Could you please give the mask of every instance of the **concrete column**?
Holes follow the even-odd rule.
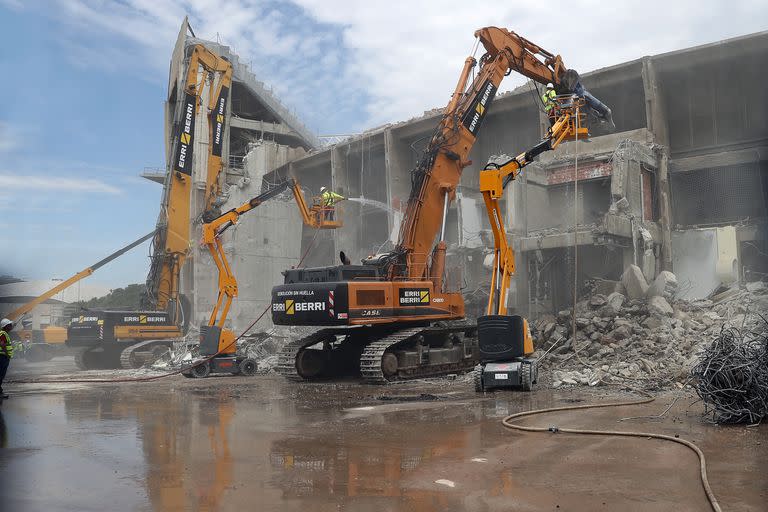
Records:
[[[671,225],[671,204],[668,174],[668,163],[669,157],[665,148],[661,155],[657,179],[657,192],[659,200],[660,210],[659,220],[662,236],[661,259],[661,270],[673,271],[672,258]]]
[[[520,244],[512,244],[515,251],[515,273],[513,280],[516,294],[514,294],[516,303],[511,305],[511,310],[516,313],[526,317],[530,317],[530,296],[528,268],[528,252],[520,252]]]
[[[333,190],[337,190],[340,186],[344,188],[346,196],[349,197],[350,192],[346,177],[345,160],[340,145],[335,145],[330,149],[331,173],[331,181]],[[347,252],[351,246],[346,239],[350,230],[347,226],[354,224],[354,219],[349,219],[349,205],[347,201],[342,203],[345,207],[343,220],[345,228],[332,230],[333,252],[335,254],[347,247]],[[357,255],[351,254],[350,258],[354,257]]]
[[[656,142],[667,147],[669,146],[668,129],[664,100],[653,61],[651,57],[643,57],[642,75],[645,97],[645,105],[647,124],[647,128],[653,135]]]
[[[391,206],[392,202],[392,187],[391,185],[392,177],[395,173],[394,167],[397,163],[394,157],[395,147],[395,143],[391,128],[386,128],[384,131],[384,150],[385,172],[386,194],[386,204]],[[394,219],[393,220],[393,215],[388,215],[388,233],[392,231]]]
[[[671,201],[668,174],[669,144],[669,130],[666,115],[666,110],[660,84],[657,75],[654,63],[651,57],[644,57],[642,73],[645,97],[647,128],[653,135],[655,141],[662,146],[656,184],[656,192],[659,203],[659,223],[662,235],[661,246],[661,261],[659,266],[661,270],[672,270],[671,223]]]
[[[551,125],[550,124],[549,117],[540,107],[539,112],[539,121],[540,137],[543,138],[547,134],[549,130]]]

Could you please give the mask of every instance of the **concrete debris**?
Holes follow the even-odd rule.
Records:
[[[640,268],[635,265],[630,265],[625,271],[621,279],[622,284],[629,298],[635,300],[645,298],[648,290],[648,285],[644,276]]]
[[[594,308],[598,308],[605,305],[607,302],[607,300],[605,296],[601,294],[595,294],[590,298],[589,302],[590,306]]]
[[[672,272],[666,271],[662,271],[648,288],[647,293],[647,297],[660,296],[669,300],[673,299],[678,289],[678,282],[676,276]]]
[[[304,336],[308,328],[294,328],[274,327],[269,330],[246,335],[237,341],[237,356],[253,358],[258,364],[258,373],[272,373],[277,365],[278,354],[281,349],[291,338]],[[148,365],[151,369],[156,370],[172,371],[191,366],[196,362],[205,359],[199,353],[199,348],[198,344],[199,334],[191,332],[185,339],[175,344],[171,350],[152,363]]]
[[[648,308],[649,312],[656,315],[665,316],[673,316],[674,311],[668,301],[664,297],[656,295],[649,298],[648,303]]]
[[[613,318],[620,312],[623,305],[627,298],[621,293],[617,292],[612,292],[606,299],[605,304],[600,310],[600,315],[604,317],[608,317]]]
[[[726,298],[718,302],[710,300],[690,302],[673,298],[674,275],[670,273],[654,283],[664,283],[662,295],[633,299],[617,292],[604,296],[596,294],[583,298],[576,306],[576,334],[572,333],[571,311],[562,311],[556,316],[546,316],[532,324],[538,356],[551,349],[541,361],[542,375],[551,375],[552,387],[573,386],[599,386],[605,384],[626,384],[651,390],[686,385],[689,381],[689,374],[705,347],[719,335],[724,326],[744,330],[752,328],[761,321],[759,314],[768,311],[768,286],[733,287]],[[638,291],[645,281],[637,266],[627,268],[623,280],[628,290]]]

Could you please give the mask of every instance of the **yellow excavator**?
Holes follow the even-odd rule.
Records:
[[[67,331],[67,345],[77,349],[75,360],[80,369],[107,368],[135,368],[160,355],[185,334],[188,318],[179,289],[180,273],[190,248],[190,206],[193,183],[192,173],[196,118],[203,107],[202,97],[207,88],[209,112],[209,130],[206,183],[205,188],[205,210],[215,209],[215,201],[219,194],[219,181],[222,168],[223,138],[232,77],[232,65],[228,60],[212,52],[200,43],[187,47],[187,65],[186,78],[180,110],[180,120],[173,137],[172,161],[170,162],[158,225],[153,238],[153,251],[147,283],[147,292],[140,311],[115,311],[93,310],[73,319]]]
[[[514,388],[529,392],[537,379],[537,362],[529,357],[535,352],[527,320],[519,315],[508,315],[506,301],[511,279],[515,269],[514,251],[507,238],[503,213],[499,204],[505,189],[535,157],[546,151],[555,149],[562,142],[573,140],[586,140],[589,136],[585,121],[586,115],[585,100],[572,94],[564,94],[555,97],[552,114],[555,120],[545,137],[532,148],[512,158],[504,156],[492,158],[480,173],[479,182],[491,227],[494,243],[492,275],[486,315],[478,318],[478,338],[480,361],[473,371],[474,390],[480,392],[494,388]]]
[[[182,374],[187,377],[203,378],[212,373],[229,373],[250,376],[257,372],[257,362],[252,359],[237,355],[236,336],[232,330],[224,327],[233,299],[238,295],[238,285],[224,251],[221,239],[222,234],[236,224],[242,215],[252,210],[268,200],[275,197],[290,188],[297,204],[304,224],[317,229],[335,229],[343,226],[343,222],[333,215],[333,207],[327,206],[317,197],[311,207],[306,204],[299,182],[292,178],[288,178],[275,186],[237,207],[232,209],[205,223],[202,230],[202,240],[208,249],[218,270],[218,294],[216,303],[207,324],[201,327],[200,342],[200,355],[208,359]]]
[[[18,331],[13,331],[15,337],[24,342],[24,357],[33,362],[45,361],[62,351],[67,338],[67,327],[50,326],[39,330],[28,329],[24,328]],[[152,232],[127,245],[91,266],[86,268],[32,300],[7,314],[6,317],[16,323],[23,320],[24,316],[33,311],[36,307],[85,278],[91,275],[100,268],[151,238],[156,233]]]

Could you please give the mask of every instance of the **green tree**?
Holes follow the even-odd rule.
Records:
[[[146,293],[146,286],[143,284],[131,284],[123,288],[117,288],[110,291],[107,295],[80,302],[79,306],[90,309],[113,309],[136,310],[140,308],[141,297]]]

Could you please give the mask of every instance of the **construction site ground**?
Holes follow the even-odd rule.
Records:
[[[436,379],[383,386],[363,386],[352,380],[328,383],[291,383],[276,375],[188,379],[178,376],[147,383],[35,383],[59,374],[66,378],[131,376],[128,371],[76,372],[70,357],[34,364],[14,360],[6,389],[13,395],[1,405],[3,507],[9,510],[199,510],[525,511],[557,511],[708,511],[695,454],[683,446],[661,440],[507,431],[500,419],[515,412],[547,407],[633,399],[637,395],[617,387],[551,389],[546,381],[533,393],[500,391],[477,395],[465,377]],[[710,484],[725,511],[763,511],[768,500],[768,425],[723,427],[707,424],[701,417],[702,407],[690,389],[660,393],[656,401],[645,405],[546,414],[520,421],[532,425],[655,432],[690,439],[706,453]],[[618,419],[662,414],[674,400],[672,407],[660,418]]]

